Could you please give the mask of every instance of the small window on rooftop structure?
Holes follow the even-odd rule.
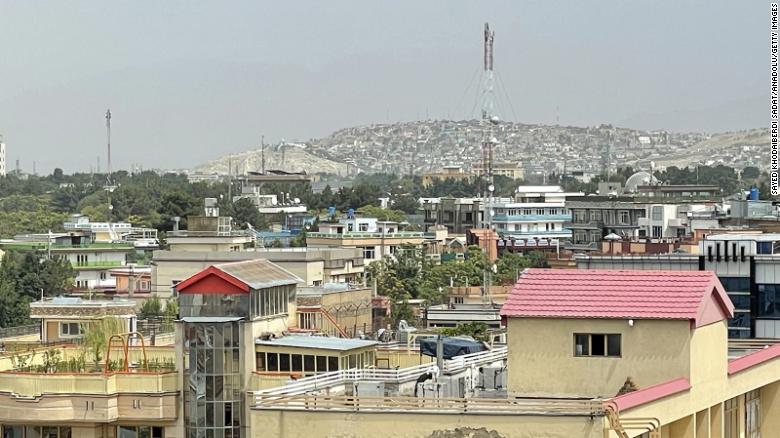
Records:
[[[611,357],[621,357],[621,334],[574,334],[574,342],[575,356]]]

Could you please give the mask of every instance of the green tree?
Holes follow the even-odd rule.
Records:
[[[99,363],[103,359],[103,355],[107,350],[109,340],[112,336],[123,332],[123,325],[119,319],[115,317],[107,317],[102,319],[82,324],[83,342],[83,346],[85,349],[85,353],[89,354],[94,359],[95,363]]]
[[[267,223],[260,213],[258,209],[250,199],[242,198],[232,204],[232,216],[236,224],[245,229],[247,223],[256,229],[261,230],[267,228]]]

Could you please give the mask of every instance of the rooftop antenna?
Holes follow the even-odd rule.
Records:
[[[107,169],[106,186],[109,187],[113,185],[111,179],[112,175],[111,158],[111,114],[110,109],[107,109],[105,116],[106,122],[107,148]]]

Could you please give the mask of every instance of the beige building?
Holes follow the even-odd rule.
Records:
[[[422,174],[421,185],[427,188],[437,181],[444,181],[448,179],[459,181],[470,181],[475,178],[475,174],[470,172],[466,172],[461,166],[444,166],[440,171],[436,172]]]
[[[127,300],[87,300],[76,297],[57,297],[30,303],[30,319],[40,320],[41,328],[41,342],[74,341],[83,336],[85,328],[89,323],[109,317],[118,318],[127,332],[135,331],[136,321],[135,302]]]
[[[152,283],[155,293],[161,297],[171,297],[173,285],[213,264],[247,260],[264,259],[271,261],[301,278],[305,285],[316,286],[328,283],[362,283],[364,269],[362,251],[352,248],[259,248],[236,252],[214,251],[154,251],[152,266]]]
[[[330,283],[322,286],[312,287],[302,287],[297,290],[298,318],[297,329],[324,333],[332,336],[355,337],[361,333],[366,334],[373,332],[372,321],[372,289],[365,287],[352,287],[348,284],[342,283]]]

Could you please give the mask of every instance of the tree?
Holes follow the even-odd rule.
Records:
[[[417,214],[420,205],[414,196],[408,195],[401,195],[393,200],[392,205],[393,209],[398,210],[404,213],[409,214]]]
[[[163,312],[162,303],[158,296],[152,296],[143,302],[139,310],[138,315],[139,319],[143,319],[158,318],[162,316]]]
[[[453,328],[444,328],[441,333],[447,336],[469,336],[476,340],[485,342],[488,341],[487,331],[489,327],[484,323],[476,321],[458,325]]]
[[[107,317],[102,319],[82,324],[83,340],[83,345],[86,350],[85,352],[91,355],[96,363],[100,362],[103,358],[103,354],[107,349],[109,340],[112,336],[123,332],[123,326],[120,320],[115,317]]]
[[[256,229],[260,230],[268,227],[258,209],[250,199],[242,198],[232,204],[232,216],[237,225],[243,228],[246,228],[246,224],[249,224]]]

